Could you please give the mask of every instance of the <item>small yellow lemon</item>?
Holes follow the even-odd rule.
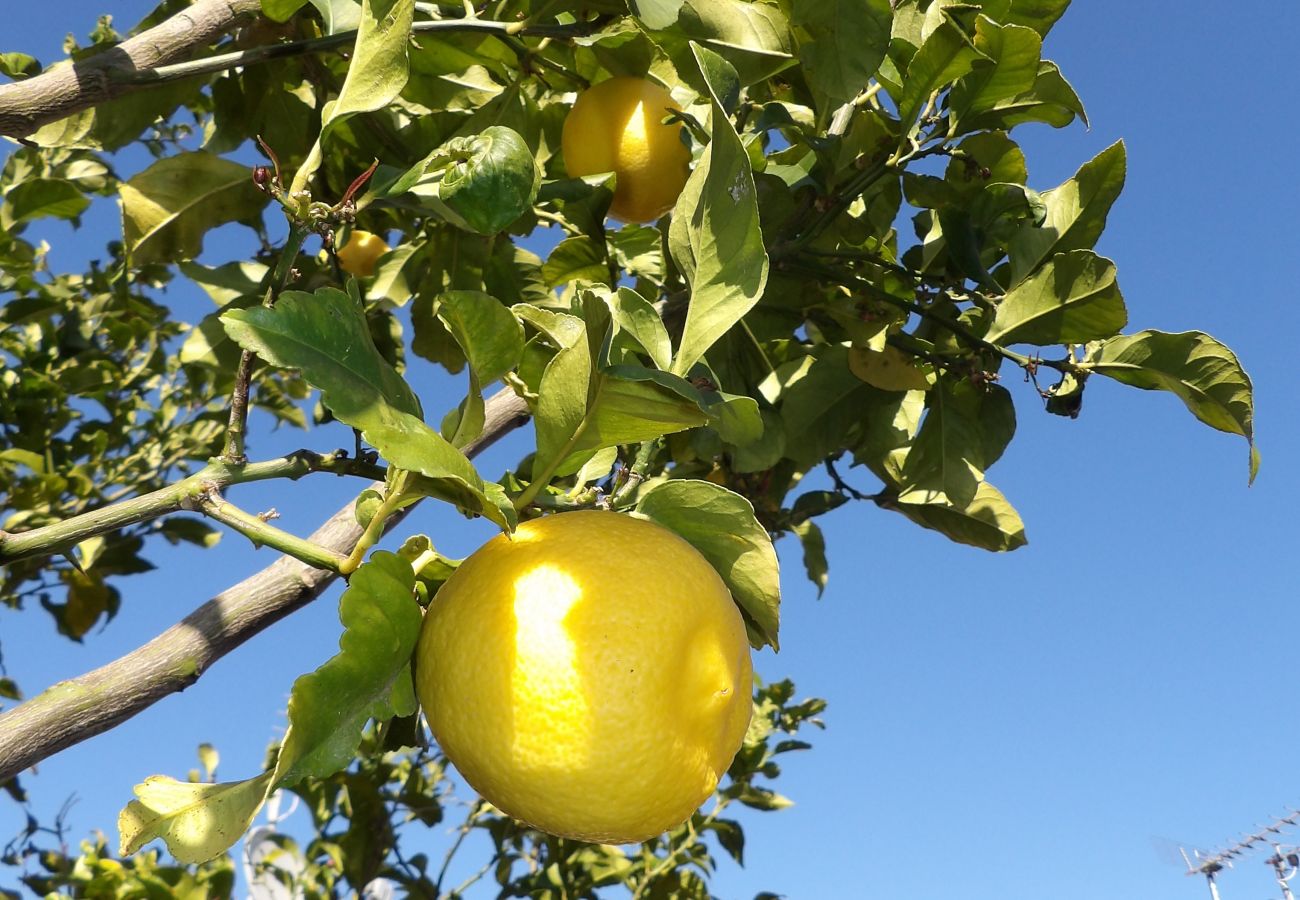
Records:
[[[367,277],[373,274],[378,258],[392,249],[378,235],[362,230],[354,230],[345,246],[337,251],[340,266],[344,271],[359,277]]]
[[[672,208],[689,175],[690,153],[681,140],[682,125],[662,123],[670,111],[681,111],[665,89],[645,79],[622,76],[605,80],[580,93],[562,128],[562,147],[567,173],[575,177],[612,171],[618,176],[609,215],[626,222],[643,223],[653,221]]]
[[[495,537],[464,561],[436,595],[425,617],[415,659],[417,693],[441,748],[471,786],[500,810],[532,826],[557,835],[595,842],[627,843],[645,840],[681,823],[711,795],[741,745],[751,714],[752,668],[742,617],[717,572],[688,542],[655,523],[619,513],[592,510],[551,515],[522,524],[512,536]]]

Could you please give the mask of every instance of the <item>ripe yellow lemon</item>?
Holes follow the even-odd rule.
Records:
[[[341,267],[344,271],[359,277],[367,277],[373,274],[379,257],[392,249],[378,236],[364,230],[354,230],[347,243],[337,253]]]
[[[617,174],[617,184],[609,215],[626,222],[643,223],[653,221],[672,208],[689,175],[690,153],[681,140],[682,126],[662,123],[670,111],[681,111],[665,89],[644,79],[622,76],[605,80],[580,93],[562,129],[562,150],[568,174],[573,177],[612,171]]]
[[[680,824],[710,796],[741,745],[751,714],[752,668],[742,617],[717,572],[690,544],[658,524],[610,511],[580,511],[552,515],[522,524],[512,536],[495,537],[464,561],[436,595],[425,617],[415,659],[417,693],[440,746],[469,784],[500,810],[540,830],[586,841],[625,843],[646,840]]]

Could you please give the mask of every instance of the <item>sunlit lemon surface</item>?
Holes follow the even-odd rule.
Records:
[[[391,249],[378,235],[362,230],[354,230],[346,244],[337,251],[340,266],[344,271],[359,277],[367,277],[373,274],[379,258]]]
[[[614,512],[584,511],[550,516],[521,525],[513,537],[495,537],[465,561],[435,597],[426,616],[416,656],[418,694],[440,746],[471,786],[502,811],[544,831],[581,840],[621,843],[645,840],[681,823],[710,796],[740,746],[751,715],[751,661],[742,618],[719,575],[691,545],[659,525]]]
[[[580,93],[562,128],[562,148],[567,174],[575,177],[613,171],[618,177],[609,215],[626,222],[643,223],[655,220],[672,208],[688,177],[691,154],[682,141],[682,127],[679,123],[663,124],[667,114],[681,110],[665,89],[645,79],[615,76]]]

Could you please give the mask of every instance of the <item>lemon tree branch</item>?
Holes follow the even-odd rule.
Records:
[[[338,577],[334,571],[320,569],[286,556],[210,599],[181,620],[138,649],[98,669],[56,685],[0,716],[0,782],[66,748],[115,727],[160,700],[193,684],[213,663],[257,634],[316,598]],[[472,457],[527,420],[527,406],[508,389],[498,392],[487,402],[485,427],[481,437],[464,449]],[[340,555],[349,551],[361,536],[352,501],[345,505],[307,539]],[[400,514],[389,518],[390,527],[402,519]]]
[[[356,475],[372,479],[384,477],[385,470],[381,467],[339,454],[322,454],[302,450],[274,460],[233,465],[216,458],[198,472],[164,488],[62,521],[18,533],[0,532],[0,564],[7,564],[27,557],[50,555],[67,550],[85,539],[186,509],[197,509],[197,503],[204,494],[234,485],[279,478],[296,479],[316,471]]]

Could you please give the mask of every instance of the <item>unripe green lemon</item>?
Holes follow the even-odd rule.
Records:
[[[743,741],[751,713],[752,668],[743,620],[728,590],[709,562],[679,536],[653,522],[609,511],[581,511],[552,515],[522,524],[512,536],[497,536],[465,560],[435,596],[426,614],[415,658],[417,692],[440,746],[468,783],[500,810],[538,829],[586,841],[621,843],[643,841],[683,822],[712,794]]]
[[[622,76],[605,80],[580,93],[562,129],[562,147],[567,173],[575,177],[611,171],[617,173],[617,184],[609,215],[626,222],[643,223],[653,221],[672,208],[689,175],[691,155],[681,139],[682,125],[662,122],[669,113],[682,111],[664,88],[645,79]]]

